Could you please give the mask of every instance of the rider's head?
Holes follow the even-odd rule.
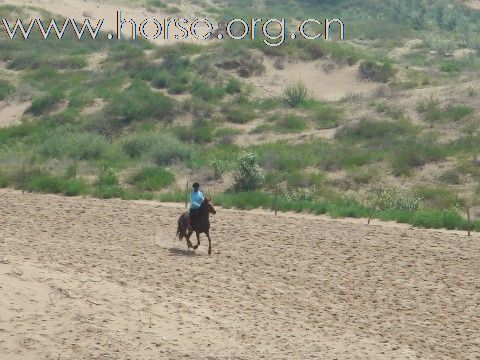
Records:
[[[199,190],[200,186],[199,183],[195,182],[192,186],[194,191],[195,191],[195,192]]]

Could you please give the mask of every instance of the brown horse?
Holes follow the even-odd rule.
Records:
[[[215,210],[211,204],[209,199],[205,199],[202,203],[199,209],[198,213],[192,222],[192,229],[187,233],[189,214],[188,212],[183,213],[178,220],[177,235],[180,241],[185,237],[186,238],[188,249],[192,248],[196,250],[200,244],[200,234],[205,233],[209,241],[209,245],[208,254],[211,255],[211,239],[209,235],[210,226],[209,217],[210,214],[216,214]],[[190,237],[194,231],[196,234],[197,239],[197,243],[194,247],[190,241]]]

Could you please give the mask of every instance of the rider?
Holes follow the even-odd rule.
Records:
[[[199,183],[195,182],[192,187],[193,187],[193,191],[190,195],[190,208],[188,224],[189,231],[192,227],[193,222],[192,221],[198,214],[201,205],[205,199],[204,195],[203,194],[199,189],[201,188],[200,187]]]

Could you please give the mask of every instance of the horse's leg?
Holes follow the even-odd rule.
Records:
[[[207,231],[206,234],[209,242],[208,253],[210,256],[212,251],[211,248],[211,239],[209,235],[209,231]]]
[[[199,247],[200,243],[200,234],[201,233],[197,232],[196,231],[197,243],[193,248],[195,250]]]
[[[193,248],[193,244],[191,243],[190,238],[193,233],[193,230],[191,230],[186,234],[185,238],[186,236],[187,245],[189,249],[192,248]]]

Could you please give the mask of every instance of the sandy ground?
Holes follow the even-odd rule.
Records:
[[[263,211],[247,212],[220,209],[212,221],[213,255],[209,257],[204,241],[196,253],[186,251],[186,244],[174,240],[176,218],[182,209],[178,205],[147,202],[68,198],[0,190],[0,359],[263,359],[478,359],[480,355],[480,237],[476,234],[469,238],[462,233],[429,231],[375,223],[367,227],[363,221],[333,220],[306,215],[281,214],[277,217]]]
[[[331,101],[337,101],[349,95],[357,94],[369,96],[381,85],[377,83],[361,80],[358,75],[358,71],[359,65],[349,66],[337,67],[326,73],[322,68],[324,61],[301,62],[285,62],[285,69],[278,69],[273,65],[274,59],[266,57],[264,62],[265,66],[265,71],[263,74],[242,80],[254,86],[259,94],[268,96],[277,95],[282,95],[286,87],[297,82],[303,83],[313,98]]]
[[[18,125],[21,123],[21,119],[24,113],[31,104],[29,101],[25,102],[14,101],[12,102],[0,102],[0,128],[9,126]]]
[[[149,20],[148,24],[145,28],[145,32],[148,36],[152,36],[156,33],[157,29],[153,22],[154,18],[159,21],[163,26],[163,20],[170,18],[175,15],[165,13],[160,10],[153,10],[138,6],[133,7],[122,5],[118,5],[89,0],[36,0],[32,2],[31,0],[0,0],[0,4],[8,4],[18,6],[29,6],[43,9],[66,18],[74,18],[81,25],[86,17],[91,20],[92,24],[96,27],[99,20],[103,18],[104,22],[101,29],[108,32],[116,37],[117,33],[117,11],[121,11],[123,19],[127,20],[131,19],[135,21],[138,28],[142,22],[147,19]],[[154,40],[154,43],[159,45],[169,43],[176,43],[175,35],[182,35],[182,32],[176,30],[172,27],[170,32],[169,39],[164,39],[163,35]],[[180,14],[175,14],[192,22],[197,18],[194,13],[193,6],[183,7]],[[205,44],[209,42],[200,39],[190,36],[183,41],[192,43]],[[200,36],[208,32],[206,25],[198,24],[197,29]],[[126,39],[131,35],[131,26],[127,23],[123,32]]]

